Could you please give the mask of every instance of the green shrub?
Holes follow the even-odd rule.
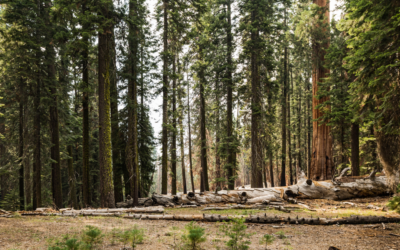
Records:
[[[284,231],[278,231],[277,234],[279,239],[283,239],[286,238],[285,233]]]
[[[20,203],[18,189],[17,190],[16,188],[12,190],[7,194],[5,196],[0,202],[0,208],[10,211],[15,211],[20,209]]]
[[[252,234],[250,234],[246,233],[247,226],[244,224],[245,220],[245,218],[233,218],[230,223],[224,222],[220,229],[224,234],[230,238],[228,242],[226,244],[230,250],[244,250],[249,249],[249,245],[252,243],[248,240]]]
[[[205,233],[205,229],[199,226],[193,221],[186,225],[185,228],[187,232],[188,233],[182,236],[183,240],[185,243],[185,249],[195,250],[200,248],[199,246],[201,243],[206,241]]]
[[[129,242],[130,242],[133,249],[138,245],[136,244],[140,244],[143,242],[144,238],[144,230],[140,228],[139,229],[137,225],[134,225],[133,229],[132,229],[128,231],[127,232],[129,236]]]
[[[400,213],[400,185],[399,183],[397,190],[397,195],[390,199],[388,204],[387,205],[390,209],[396,211],[398,213]]]
[[[101,243],[102,241],[102,236],[101,231],[99,228],[92,226],[88,225],[86,230],[84,232],[82,239],[85,244],[83,244],[83,249],[87,249],[90,250],[94,249],[96,245]]]
[[[48,250],[76,250],[80,249],[82,242],[81,242],[74,238],[69,238],[69,236],[67,235],[63,237],[64,241],[58,242],[53,246],[49,247]]]
[[[265,234],[260,240],[260,244],[264,245],[265,243],[265,249],[268,249],[268,245],[274,243],[272,242],[276,239],[275,238],[273,235]]]

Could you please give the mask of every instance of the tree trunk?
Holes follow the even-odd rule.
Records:
[[[32,189],[31,172],[32,172],[31,168],[30,159],[30,155],[28,151],[26,150],[27,148],[26,146],[25,151],[25,155],[26,153],[24,165],[25,167],[24,173],[25,177],[24,176],[25,184],[25,201],[27,206],[31,204],[32,202]],[[26,135],[25,138],[27,138]]]
[[[188,83],[187,87],[188,95],[187,103],[188,111],[188,124],[189,148],[189,158],[190,170],[190,174],[192,190],[193,194],[195,191],[194,182],[192,164],[192,155],[191,138],[191,127],[190,110],[190,95],[189,80]]]
[[[261,129],[260,130],[261,122],[261,105],[260,88],[258,68],[259,68],[258,52],[259,32],[257,28],[253,27],[251,34],[251,40],[254,46],[251,51],[251,96],[252,94],[251,103],[251,166],[252,174],[251,183],[251,187],[255,188],[258,187],[263,187],[262,178],[262,156],[261,139],[259,136]],[[256,16],[257,10],[252,10],[251,15],[251,21],[254,26],[258,21]]]
[[[73,160],[72,145],[68,145],[68,152],[69,156],[68,163],[68,172],[69,182],[68,180],[69,187],[70,205],[75,209],[79,209],[79,208],[76,195],[76,181],[74,168],[73,164]]]
[[[227,38],[226,36],[227,42],[227,69],[226,73],[227,73],[226,79],[227,83],[227,141],[227,165],[226,167],[227,171],[226,173],[228,185],[228,189],[233,190],[235,186],[234,179],[233,179],[236,162],[234,156],[236,152],[233,139],[233,122],[232,118],[233,112],[233,85],[232,70],[233,72],[232,54],[233,49],[232,40],[232,35],[231,12],[231,0],[227,0]]]
[[[396,193],[398,183],[399,183],[400,170],[399,165],[400,167],[400,158],[398,153],[400,148],[400,136],[396,134],[392,133],[385,133],[385,131],[380,131],[379,129],[375,129],[375,135],[377,142],[377,149],[379,156],[380,161],[383,167],[388,178],[387,179],[388,185],[390,189],[393,193]],[[387,119],[391,119],[391,117],[384,117]],[[385,124],[389,123],[386,120]]]
[[[307,87],[307,94],[305,100],[307,104],[307,108],[304,113],[305,113],[305,125],[304,123],[307,132],[306,135],[307,146],[306,147],[306,160],[307,160],[306,164],[307,172],[307,176],[310,177],[311,159],[311,116],[312,112],[310,102],[312,102],[313,97],[312,96],[313,95],[310,96],[311,93],[309,80],[311,75],[307,74],[307,79],[305,83]],[[309,60],[308,63],[309,65]],[[307,126],[306,124],[307,121]],[[311,96],[311,100],[310,99]]]
[[[112,27],[112,37],[109,42],[110,50],[110,74],[111,112],[111,123],[112,151],[113,171],[114,193],[115,198],[115,202],[119,202],[123,201],[122,182],[122,178],[121,161],[120,154],[119,129],[118,99],[117,78],[116,58],[115,39],[114,30]]]
[[[40,101],[41,93],[41,76],[40,72],[38,72],[35,95],[34,98],[34,126],[33,130],[34,144],[34,151],[33,180],[33,211],[37,208],[42,206],[41,192],[41,123],[40,125],[41,117]],[[39,66],[40,69],[40,65]]]
[[[185,195],[187,192],[186,173],[184,159],[184,138],[183,134],[184,134],[183,124],[184,110],[182,98],[184,89],[183,88],[183,83],[181,80],[181,64],[179,58],[179,53],[178,56],[178,74],[179,78],[178,83],[179,87],[178,91],[179,109],[179,115],[178,113],[179,121],[180,135],[181,163],[182,174],[183,192]]]
[[[129,70],[128,89],[128,140],[126,150],[126,163],[127,167],[130,177],[131,195],[133,199],[133,205],[136,206],[138,205],[138,197],[139,193],[138,182],[139,177],[138,156],[138,147],[137,116],[137,76],[138,74],[137,69],[138,47],[138,40],[137,36],[139,31],[135,24],[130,23],[129,28],[129,59],[128,66]],[[137,14],[136,11],[136,2],[130,0],[129,5],[129,14],[131,21],[135,20]]]
[[[293,185],[294,183],[293,174],[294,174],[293,170],[292,153],[292,145],[291,136],[292,138],[291,131],[292,127],[291,126],[291,111],[292,113],[291,106],[291,93],[293,90],[293,80],[291,76],[291,86],[290,88],[289,81],[289,65],[287,69],[288,83],[289,90],[288,93],[288,131],[287,129],[288,135],[288,144],[289,164],[289,185]]]
[[[283,80],[282,101],[282,126],[281,130],[282,136],[282,141],[281,166],[282,164],[281,172],[280,185],[282,186],[286,186],[286,155],[286,151],[287,137],[286,139],[287,123],[286,119],[287,113],[287,61],[287,47],[285,47],[284,52],[284,59]]]
[[[99,32],[98,39],[98,81],[99,87],[98,91],[99,97],[99,155],[100,177],[100,206],[112,208],[115,207],[114,190],[113,183],[112,168],[111,135],[110,103],[110,53],[109,42],[111,31],[111,27],[109,23],[103,25],[103,31]],[[105,3],[101,7],[102,15],[108,20],[110,20],[110,11],[108,7],[109,3]]]
[[[131,194],[130,177],[127,167],[127,165],[126,161],[121,160],[121,166],[123,175],[124,185],[124,192],[125,196],[129,195]],[[126,139],[124,133],[120,133],[121,151],[121,159],[126,159],[126,146],[127,144]]]
[[[58,105],[57,90],[57,83],[55,73],[55,54],[54,47],[49,44],[46,49],[47,53],[48,67],[48,73],[51,104],[50,109],[50,127],[52,147],[51,148],[51,159],[54,161],[51,163],[52,167],[52,186],[53,200],[55,204],[58,209],[63,207],[62,194],[60,159],[59,133]],[[52,37],[49,38],[52,39]]]
[[[168,78],[168,54],[167,56],[168,50],[168,0],[163,0],[164,7],[163,19],[164,17],[163,47],[163,86],[162,90],[163,94],[163,113],[162,136],[162,189],[161,194],[167,194],[168,188],[167,190],[168,180],[167,176],[168,168],[168,89],[169,85]]]
[[[298,163],[296,173],[296,178],[299,170],[300,171],[302,170],[301,159],[301,120],[301,100],[302,100],[300,84],[302,82],[299,82],[298,89],[298,125],[297,132],[298,136],[297,141],[298,139],[298,145],[297,150],[298,150],[297,154],[297,159]]]
[[[351,126],[351,161],[352,175],[354,176],[358,176],[360,175],[359,156],[359,124],[355,123],[352,123]]]
[[[219,76],[219,72],[220,71],[216,72],[216,87],[215,85],[216,93],[216,112],[215,110],[216,120],[215,149],[215,167],[216,183],[216,187],[222,189],[221,181],[220,180],[222,176],[221,171],[221,161],[219,152],[220,136],[220,99],[219,95],[220,93]]]
[[[329,97],[318,99],[316,97],[318,93],[319,82],[326,78],[329,71],[323,65],[325,53],[323,49],[328,47],[328,43],[327,41],[322,44],[316,43],[313,44],[313,73],[312,77],[313,81],[313,130],[312,151],[311,164],[309,178],[313,180],[327,180],[332,179],[333,171],[332,141],[330,133],[330,128],[326,123],[322,124],[317,120],[324,115],[320,109],[316,109],[316,106],[327,101]],[[327,0],[314,0],[314,3],[321,7],[326,7],[327,3]],[[329,24],[329,9],[324,13],[320,13],[321,15],[325,15],[326,21]]]
[[[82,123],[83,127],[82,144],[82,192],[83,198],[82,203],[84,208],[91,205],[90,182],[90,167],[89,160],[90,156],[89,141],[89,127],[90,129],[89,120],[89,62],[88,64],[89,56],[89,47],[90,41],[89,36],[87,31],[82,36],[83,43],[82,54],[82,80],[84,88],[82,98]],[[89,24],[84,20],[82,26],[85,31],[89,30]],[[85,0],[82,4],[82,11],[84,14],[87,9]]]
[[[0,177],[1,199],[3,200],[7,194],[8,192],[8,183],[9,175],[7,174],[2,174]],[[6,165],[6,157],[5,153],[6,151],[4,138],[0,142],[0,166],[3,167]],[[0,134],[4,136],[5,134],[5,120],[4,116],[2,117],[0,117]],[[0,113],[4,114],[5,109],[4,106],[0,108]]]
[[[270,175],[271,187],[274,187],[275,186],[274,179],[273,161],[273,156],[272,149],[269,153],[269,171]]]
[[[176,51],[174,51],[172,66],[173,70],[172,87],[172,122],[171,155],[171,193],[172,195],[176,195],[177,191],[177,176],[176,165],[177,161],[176,146],[176,135],[177,131],[176,112]]]
[[[201,184],[201,191],[209,191],[208,175],[207,158],[207,147],[206,128],[205,111],[206,113],[205,106],[205,86],[206,82],[204,74],[205,74],[203,67],[200,71],[199,75],[200,83],[199,81],[200,101],[200,127],[201,151],[200,149],[201,154],[200,159],[201,157],[201,179],[202,177]],[[199,57],[199,61],[203,60],[203,56],[201,51]],[[199,49],[202,50],[202,48]]]
[[[24,90],[24,83],[22,79],[20,81],[19,108],[19,158],[20,158],[19,162],[20,166],[19,173],[19,192],[20,206],[20,210],[25,210],[24,178],[24,158],[23,160],[24,154],[24,107],[25,95]]]

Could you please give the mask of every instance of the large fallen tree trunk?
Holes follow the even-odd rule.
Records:
[[[68,214],[85,215],[106,214],[112,214],[133,213],[164,213],[164,207],[160,206],[156,206],[158,207],[144,207],[140,208],[140,207],[131,208],[127,208],[107,209],[97,209],[77,210],[68,210],[62,211],[62,213],[68,215]]]
[[[188,221],[218,222],[228,222],[235,218],[245,218],[245,223],[268,224],[291,224],[314,225],[331,225],[354,224],[371,224],[394,223],[400,223],[400,217],[367,216],[355,216],[331,219],[323,218],[308,218],[268,216],[265,214],[260,216],[254,215],[250,215],[246,217],[242,216],[214,215],[216,214],[190,215],[172,215],[164,214],[160,215],[146,214],[129,214],[122,217],[128,219],[153,220],[165,220]],[[24,213],[23,216],[76,216],[76,214],[48,213]],[[121,216],[121,213],[89,213],[84,216]]]
[[[305,175],[302,172],[297,184],[286,187],[264,188],[252,188],[248,189],[244,188],[229,191],[225,190],[214,192],[195,193],[191,192],[187,194],[179,194],[175,196],[167,195],[161,195],[155,194],[152,196],[153,204],[168,206],[179,205],[201,205],[217,203],[229,203],[248,204],[267,203],[273,201],[278,201],[287,200],[292,198],[303,199],[321,199],[342,200],[354,198],[371,197],[390,194],[390,190],[386,182],[386,175],[369,177],[368,175],[364,177],[343,177],[339,178],[334,181],[315,181],[307,180]]]
[[[133,199],[130,198],[123,202],[120,202],[116,203],[116,207],[119,208],[125,208],[132,207],[133,205]],[[153,204],[153,199],[151,198],[138,198],[139,206],[143,206],[147,207],[148,206],[152,206]]]
[[[257,216],[251,215],[247,217],[239,216],[216,215],[212,214],[194,215],[145,215],[135,214],[133,215],[124,216],[123,218],[131,219],[152,220],[166,220],[189,221],[221,222],[224,221],[228,222],[233,218],[241,217],[244,218],[246,223],[273,224],[300,224],[315,225],[356,224],[371,224],[392,223],[396,223],[400,222],[400,217],[387,217],[365,216],[357,216],[338,218],[333,219],[321,218],[309,218],[287,217],[287,218],[275,216],[276,217],[267,216],[266,214],[263,216]]]

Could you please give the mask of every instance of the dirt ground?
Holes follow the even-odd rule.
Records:
[[[179,249],[175,247],[181,242],[181,237],[185,232],[185,226],[189,222],[171,221],[163,221],[135,220],[112,217],[35,217],[28,216],[12,218],[0,218],[0,249],[46,249],[67,235],[79,239],[83,231],[87,225],[95,226],[101,229],[103,234],[103,241],[97,249],[123,249],[123,245],[116,239],[116,231],[131,229],[135,224],[145,230],[145,239],[143,244],[139,245],[136,249]],[[277,239],[270,245],[268,249],[322,250],[334,246],[342,250],[355,249],[396,249],[400,249],[400,236],[395,236],[400,234],[400,224],[386,224],[384,230],[382,224],[373,229],[368,225],[344,225],[324,226],[247,224],[247,233],[252,233],[250,249],[266,249],[258,243],[263,234],[271,234],[276,235],[284,233],[285,239]],[[354,206],[338,202],[322,200],[311,200],[306,203],[317,211],[296,210],[289,214],[274,210],[231,210],[210,212],[206,213],[245,215],[262,213],[262,214],[294,217],[298,215],[303,217],[310,216],[329,217],[359,215],[372,215],[399,216],[392,212],[381,211],[389,198],[375,198],[373,199],[359,199],[348,201],[354,203]],[[213,223],[199,222],[198,224],[206,229],[207,241],[202,244],[202,249],[226,249],[225,244],[227,239],[220,230],[220,223]],[[165,211],[170,214],[199,214],[204,212],[199,209],[194,209],[170,208]],[[366,209],[370,205],[374,206],[374,209]]]

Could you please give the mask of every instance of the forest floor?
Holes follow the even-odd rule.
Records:
[[[160,221],[144,220],[134,220],[115,217],[60,217],[19,216],[12,218],[0,218],[0,249],[46,249],[58,241],[62,241],[64,236],[80,239],[87,225],[95,226],[101,229],[103,236],[102,243],[98,245],[98,249],[123,249],[123,244],[119,242],[117,236],[118,232],[130,229],[135,225],[145,230],[145,240],[136,249],[180,249],[176,247],[181,243],[181,237],[185,232],[185,226],[189,222],[158,220]],[[276,239],[267,249],[286,249],[327,250],[332,245],[342,250],[357,249],[370,250],[383,249],[400,249],[400,224],[386,224],[384,230],[382,225],[378,225],[374,228],[368,225],[338,225],[330,226],[290,225],[254,224],[248,223],[246,233],[252,233],[250,249],[266,249],[258,243],[263,234],[271,234],[276,235],[283,234],[287,237],[283,239]],[[206,211],[207,214],[221,214],[238,215],[263,214],[289,217],[318,217],[329,218],[356,215],[399,216],[393,212],[382,211],[388,201],[388,197],[381,198],[357,199],[345,201],[356,204],[354,206],[340,202],[324,200],[314,200],[302,201],[317,211],[297,210],[289,213],[273,210],[238,210]],[[202,249],[226,249],[225,244],[227,238],[220,230],[221,223],[198,222],[205,230],[208,240],[202,244]],[[202,214],[201,208],[168,208],[165,213],[172,214]],[[373,209],[367,208],[372,205]]]

